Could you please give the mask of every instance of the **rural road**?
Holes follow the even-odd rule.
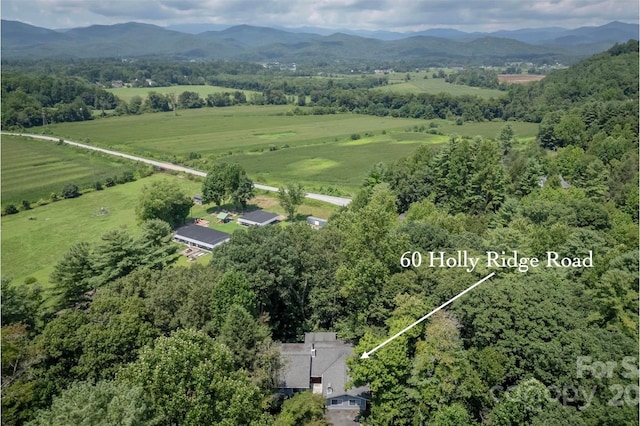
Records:
[[[170,163],[152,160],[115,151],[84,144],[68,140],[62,139],[65,144],[100,152],[111,155],[128,159],[130,160],[149,164],[164,170],[172,170],[203,177],[206,177],[206,173],[201,171],[184,167]],[[317,200],[340,206],[346,206],[353,200],[352,199],[311,193],[307,193],[306,198]],[[58,142],[62,138],[34,134],[30,134],[7,132],[2,131],[1,134],[27,137],[44,140]],[[280,190],[276,187],[258,184],[254,184],[255,188],[268,191],[277,192]]]

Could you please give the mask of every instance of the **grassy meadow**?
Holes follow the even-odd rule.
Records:
[[[187,194],[201,193],[201,183],[178,176],[158,174],[137,181],[97,191],[87,193],[78,198],[60,201],[35,208],[29,211],[2,217],[2,232],[1,237],[2,249],[1,268],[3,277],[12,277],[14,283],[22,283],[26,277],[33,277],[46,286],[54,265],[71,245],[81,241],[98,242],[101,235],[110,229],[124,226],[135,235],[138,231],[135,215],[135,208],[138,196],[145,186],[157,180],[168,179],[176,179]],[[194,206],[191,211],[190,218],[204,218],[211,221],[209,227],[230,233],[242,227],[234,223],[218,224],[212,215],[215,211],[212,205],[207,206]],[[312,200],[305,200],[305,204],[298,209],[299,220],[308,214],[326,218],[338,207]],[[250,207],[262,207],[274,212],[284,214],[274,197],[258,191],[256,198],[249,201]],[[107,214],[101,214],[102,207],[107,210]]]
[[[495,89],[488,89],[448,83],[443,79],[433,79],[430,73],[419,72],[421,73],[409,73],[411,79],[407,81],[405,79],[406,73],[397,73],[390,75],[389,81],[389,85],[381,87],[375,90],[391,91],[399,93],[411,93],[415,94],[424,93],[432,94],[447,93],[454,96],[467,95],[475,95],[487,99],[492,97],[496,98],[505,96],[506,92]]]
[[[411,153],[421,144],[438,144],[447,142],[447,136],[427,134],[414,129],[428,127],[429,122],[421,119],[410,119],[349,114],[288,116],[291,106],[239,106],[223,108],[206,108],[194,110],[180,110],[177,117],[171,112],[107,118],[84,122],[62,123],[49,126],[49,133],[59,136],[125,152],[167,161],[185,161],[191,153],[198,153],[203,158],[192,163],[193,167],[206,171],[211,163],[217,160],[240,163],[254,181],[275,185],[295,181],[302,182],[308,190],[320,190],[329,186],[335,187],[344,193],[353,193],[372,165],[378,162],[392,162]],[[468,123],[458,126],[443,120],[436,120],[439,132],[473,136],[496,137],[504,122]],[[517,137],[533,137],[538,129],[535,124],[513,123]],[[361,139],[351,140],[356,133]]]
[[[19,205],[23,199],[34,203],[41,199],[49,199],[52,192],[59,193],[66,184],[73,183],[81,188],[90,186],[93,182],[102,181],[109,177],[121,174],[126,170],[135,170],[135,164],[123,160],[46,141],[13,136],[3,135],[0,142],[2,187],[1,191],[3,207],[11,203]]]
[[[125,102],[129,102],[135,96],[139,96],[144,99],[146,98],[149,92],[154,92],[162,94],[173,93],[178,95],[186,91],[198,93],[199,96],[204,99],[210,94],[239,91],[245,94],[248,99],[251,95],[261,93],[249,90],[241,90],[224,87],[207,85],[175,85],[177,86],[161,87],[149,87],[137,88],[127,87],[106,89],[107,91],[112,93]]]

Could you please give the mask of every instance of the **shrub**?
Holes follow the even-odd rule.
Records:
[[[5,207],[4,213],[8,215],[19,213],[17,207],[13,204],[10,204]]]
[[[361,139],[361,135],[356,133],[352,134],[351,134],[350,138],[352,139],[350,140],[357,140]]]
[[[80,194],[78,186],[74,184],[70,183],[70,184],[65,185],[61,192],[62,197],[66,199],[78,197]]]

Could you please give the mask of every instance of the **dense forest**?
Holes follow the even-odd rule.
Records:
[[[500,114],[477,119],[514,118],[540,122],[538,139],[515,150],[513,129],[507,124],[495,139],[452,137],[441,150],[424,147],[396,163],[373,165],[356,198],[317,232],[304,224],[252,228],[234,233],[231,241],[217,248],[210,266],[171,267],[175,250],[170,245],[170,225],[159,221],[141,222],[141,236],[136,239],[119,230],[107,231],[99,244],[77,243],[56,265],[51,277],[60,298],[56,307],[44,306],[40,283],[29,281],[16,286],[2,281],[2,424],[62,425],[67,424],[323,424],[315,401],[306,401],[304,393],[284,402],[274,392],[279,367],[276,342],[296,342],[308,331],[331,330],[356,345],[356,356],[347,361],[354,386],[368,384],[373,399],[362,421],[371,425],[607,425],[638,424],[638,42],[628,42],[527,86],[510,87],[506,99],[473,102],[497,103]],[[343,87],[320,92],[313,103],[361,102],[361,96],[392,112],[415,108],[439,110],[438,98],[446,105],[444,115],[465,115],[450,102],[466,103],[466,98],[396,95]],[[455,254],[463,251],[479,257],[492,250],[507,257],[540,258],[541,266],[528,269],[482,264],[474,270],[429,266],[429,252]],[[491,272],[497,275],[460,301],[410,330],[366,360],[358,357]],[[403,268],[401,255],[422,252],[424,263]],[[550,251],[571,262],[556,266],[546,261]],[[371,113],[360,105],[347,111]]]

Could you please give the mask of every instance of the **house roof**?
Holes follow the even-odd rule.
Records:
[[[178,238],[183,238],[195,242],[199,242],[212,247],[230,239],[230,234],[229,234],[206,227],[193,224],[189,224],[177,229],[175,237]]]
[[[280,388],[292,388],[297,389],[310,387],[310,377],[322,377],[322,393],[325,398],[337,397],[341,395],[362,396],[369,390],[365,387],[345,389],[346,385],[349,379],[345,360],[354,353],[352,346],[342,341],[337,340],[335,332],[320,332],[318,333],[305,333],[305,343],[285,343],[280,346],[281,357],[285,366],[280,378]]]
[[[249,224],[265,225],[272,222],[276,221],[280,215],[262,210],[257,210],[243,214],[239,219],[239,221]]]

